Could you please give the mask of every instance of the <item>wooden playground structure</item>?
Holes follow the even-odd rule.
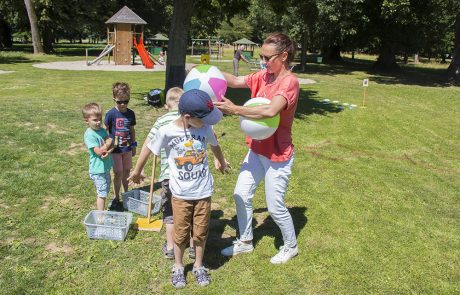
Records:
[[[192,43],[191,44],[191,55],[202,54],[207,55],[207,63],[209,63],[210,58],[213,57],[218,60],[223,58],[223,41],[218,38],[214,37],[209,37],[207,38],[191,38]]]
[[[135,51],[138,52],[143,64],[147,68],[154,68],[154,63],[161,64],[158,60],[145,49],[144,42],[144,27],[147,23],[130,9],[126,5],[105,22],[107,25],[107,44],[99,56],[93,60],[88,61],[88,53],[86,54],[87,58],[87,65],[90,66],[94,64],[99,64],[107,55],[109,64],[110,62],[110,57],[112,54],[115,65],[127,65],[134,64],[135,55]]]

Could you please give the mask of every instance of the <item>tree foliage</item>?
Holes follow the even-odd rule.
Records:
[[[147,35],[159,32],[168,33],[175,24],[187,27],[187,41],[190,37],[201,38],[221,36],[227,43],[245,37],[260,44],[268,33],[277,31],[288,33],[301,47],[301,66],[305,67],[307,49],[320,52],[326,62],[340,60],[342,51],[352,51],[356,50],[379,54],[375,68],[381,70],[390,70],[397,69],[397,58],[400,54],[407,61],[408,56],[417,53],[424,56],[440,58],[444,62],[447,56],[458,51],[457,15],[460,10],[460,1],[456,0],[290,0],[283,1],[273,0],[194,0],[190,10],[191,16],[190,23],[185,19],[176,24],[172,23],[174,17],[173,12],[178,2],[171,0],[60,0],[33,0],[37,21],[38,31],[46,51],[50,53],[54,42],[63,38],[77,43],[84,39],[96,40],[105,38],[106,32],[105,21],[126,4],[147,22],[144,30]],[[24,1],[14,0],[0,0],[0,47],[11,42],[11,36],[30,38],[30,22]],[[182,6],[189,3],[180,2]],[[456,63],[460,58],[454,58]]]

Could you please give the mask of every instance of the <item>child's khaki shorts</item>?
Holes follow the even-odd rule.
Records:
[[[211,207],[211,197],[198,200],[185,200],[177,198],[173,196],[172,200],[174,227],[174,242],[178,245],[182,245],[188,242],[190,235],[190,231],[192,231],[192,238],[194,242],[201,243],[207,240],[210,219]]]

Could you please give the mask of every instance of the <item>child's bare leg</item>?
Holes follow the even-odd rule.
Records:
[[[175,243],[174,244],[174,250],[175,266],[178,267],[183,267],[183,257],[185,250],[186,247],[185,244],[179,245]]]
[[[98,197],[96,202],[96,206],[97,210],[103,211],[105,208],[105,198]]]
[[[129,176],[130,172],[130,170],[123,170],[123,176],[122,181],[124,192],[127,192],[128,190],[128,180],[127,180]]]
[[[199,267],[203,266],[203,259],[205,247],[206,242],[199,242],[195,241],[194,243],[196,256],[194,264],[194,267]]]
[[[113,180],[114,186],[114,190],[115,198],[119,200],[120,200],[120,190],[122,181],[123,173],[118,172],[114,172],[114,182]]]
[[[173,248],[174,246],[174,224],[167,223],[166,226],[166,236],[167,248],[168,250]]]

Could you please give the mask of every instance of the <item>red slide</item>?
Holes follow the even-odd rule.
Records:
[[[133,39],[134,43],[143,63],[146,68],[150,69],[154,67],[154,63],[153,62],[150,58],[144,46],[142,38],[141,37],[139,42],[137,42],[136,38]]]

